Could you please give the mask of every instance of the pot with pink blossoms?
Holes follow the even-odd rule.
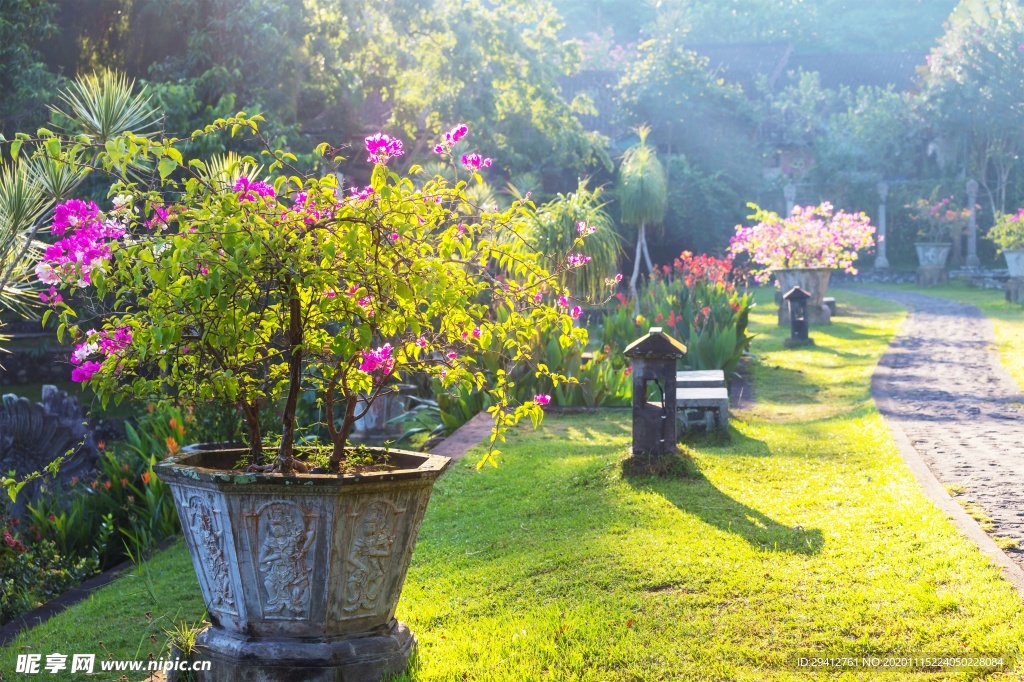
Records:
[[[208,680],[376,680],[403,670],[416,640],[394,614],[433,484],[450,462],[445,457],[385,448],[353,447],[350,436],[357,421],[400,382],[420,373],[453,391],[468,388],[490,392],[494,422],[493,443],[524,416],[539,421],[547,394],[515,405],[503,374],[486,386],[482,356],[499,351],[507,368],[528,358],[535,329],[558,335],[564,344],[586,344],[586,331],[572,324],[580,309],[570,293],[554,286],[564,270],[577,269],[584,233],[567,253],[543,254],[513,244],[532,208],[518,201],[504,212],[481,212],[463,191],[492,161],[470,153],[461,159],[459,183],[392,170],[404,153],[402,141],[381,133],[365,140],[373,172],[368,186],[343,192],[333,174],[305,176],[294,167],[295,157],[264,143],[257,117],[240,116],[215,122],[199,135],[244,134],[266,147],[267,176],[211,174],[201,159],[182,159],[179,141],[125,135],[102,146],[95,166],[111,173],[110,208],[72,199],[57,208],[53,228],[58,237],[36,269],[51,290],[48,315],[60,317],[59,336],[73,340],[73,379],[90,385],[104,401],[128,397],[196,404],[219,402],[235,405],[248,428],[248,443],[239,447],[192,446],[164,460],[156,469],[172,490],[212,626],[200,633],[196,655],[213,661]],[[317,394],[328,434],[322,443],[298,447],[298,395],[308,390]],[[434,151],[450,160],[452,145],[470,132],[460,125],[444,135]],[[158,171],[154,186],[144,186],[128,170],[145,159]],[[281,414],[270,452],[259,415],[270,411]],[[75,310],[58,292],[74,289]],[[542,369],[555,385],[566,378]],[[477,466],[500,454],[493,447]]]
[[[751,226],[736,226],[736,234],[730,239],[730,252],[734,255],[746,253],[753,266],[752,273],[758,282],[768,282],[774,275],[778,288],[777,301],[779,305],[778,322],[779,326],[790,326],[789,311],[780,296],[797,285],[809,293],[808,316],[811,324],[829,324],[831,320],[830,308],[823,301],[832,271],[839,269],[856,275],[855,263],[860,251],[873,248],[875,230],[866,214],[836,211],[828,201],[814,207],[795,206],[790,217],[782,218],[775,213],[763,210],[754,204],[748,204],[756,213],[750,218],[757,222]]]

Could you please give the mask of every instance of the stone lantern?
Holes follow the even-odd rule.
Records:
[[[813,340],[809,339],[808,328],[808,300],[812,297],[809,293],[798,286],[789,290],[782,298],[788,303],[791,329],[791,337],[785,340],[784,345],[789,348],[807,345],[813,345]]]
[[[680,342],[664,333],[661,327],[652,327],[647,334],[630,344],[624,351],[625,356],[632,359],[633,401],[632,454],[661,455],[675,452],[677,439],[676,412],[676,361],[685,355],[686,347]],[[650,384],[655,384],[661,404],[647,401]]]

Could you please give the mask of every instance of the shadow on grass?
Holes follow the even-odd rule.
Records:
[[[766,551],[811,555],[818,553],[825,544],[821,530],[789,527],[774,520],[757,510],[733,499],[718,489],[696,468],[687,479],[663,479],[651,477],[630,477],[623,479],[637,490],[655,493],[668,501],[681,511],[698,518],[705,523],[740,537],[751,545]]]

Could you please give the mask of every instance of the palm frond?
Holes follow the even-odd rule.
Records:
[[[642,126],[637,132],[640,136],[640,142],[625,152],[619,171],[617,191],[620,203],[622,222],[629,225],[657,225],[663,221],[667,203],[667,188],[664,169],[657,157],[656,150],[645,142],[650,129]]]
[[[51,107],[53,111],[70,120],[72,125],[101,144],[127,131],[141,135],[152,132],[159,119],[159,113],[146,92],[133,93],[134,83],[125,74],[112,71],[103,71],[78,77],[59,97],[65,108]]]
[[[69,198],[88,173],[88,169],[81,159],[82,154],[81,150],[62,150],[61,158],[55,158],[47,154],[43,154],[32,157],[27,163],[27,170],[32,182],[37,185],[42,193],[54,201],[59,201]]]
[[[52,200],[30,174],[29,167],[23,163],[14,163],[0,167],[0,309],[10,309],[21,315],[31,315],[33,306],[38,303],[36,284],[32,277],[34,265],[42,255],[46,245],[33,238],[40,228],[38,224],[52,204]]]
[[[264,167],[234,152],[229,152],[222,154],[213,155],[206,162],[206,169],[199,174],[208,182],[221,188],[232,188],[242,175],[251,180],[255,180],[262,174]]]
[[[591,261],[582,267],[563,271],[558,284],[580,298],[599,299],[609,291],[603,280],[615,273],[619,258],[622,252],[621,239],[615,230],[612,220],[604,209],[603,191],[600,187],[590,191],[587,180],[581,180],[575,193],[559,194],[551,201],[539,207],[529,224],[529,231],[522,235],[526,242],[523,246],[563,259],[570,251],[591,257]],[[579,233],[578,226],[581,222],[595,229],[594,234],[587,236],[580,248],[573,248]]]

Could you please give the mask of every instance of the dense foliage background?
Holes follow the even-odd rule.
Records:
[[[317,163],[309,152],[316,141],[329,140],[348,159],[341,169],[346,184],[365,184],[370,167],[356,150],[363,135],[383,129],[422,149],[453,121],[471,125],[479,152],[496,160],[479,197],[504,205],[515,191],[545,201],[575,190],[583,178],[591,188],[611,187],[622,153],[637,140],[632,128],[646,123],[666,172],[668,205],[662,226],[647,239],[664,264],[684,249],[722,253],[734,225],[746,219],[748,200],[782,211],[782,186],[795,183],[800,204],[828,200],[845,209],[877,213],[877,182],[889,182],[890,261],[910,265],[916,229],[903,207],[922,197],[951,195],[963,206],[967,178],[979,180],[982,229],[1024,200],[1019,161],[1024,125],[1020,5],[1014,0],[665,0],[393,0],[378,4],[312,0],[0,0],[0,134],[46,125],[56,93],[71,78],[100,69],[118,69],[146,89],[163,113],[162,127],[170,133],[185,134],[216,117],[242,110],[267,116],[275,143],[291,149],[309,167]],[[792,64],[815,64],[813,57],[856,53],[873,60],[900,52],[919,65],[913,85],[848,87],[807,70],[785,68],[767,78],[740,78],[709,56],[717,47],[782,44]],[[201,154],[246,151],[243,143],[205,141]],[[615,192],[605,193],[606,211],[616,226],[620,219]],[[995,264],[995,252],[983,241],[982,257]],[[630,269],[632,253],[623,252],[620,270]]]

